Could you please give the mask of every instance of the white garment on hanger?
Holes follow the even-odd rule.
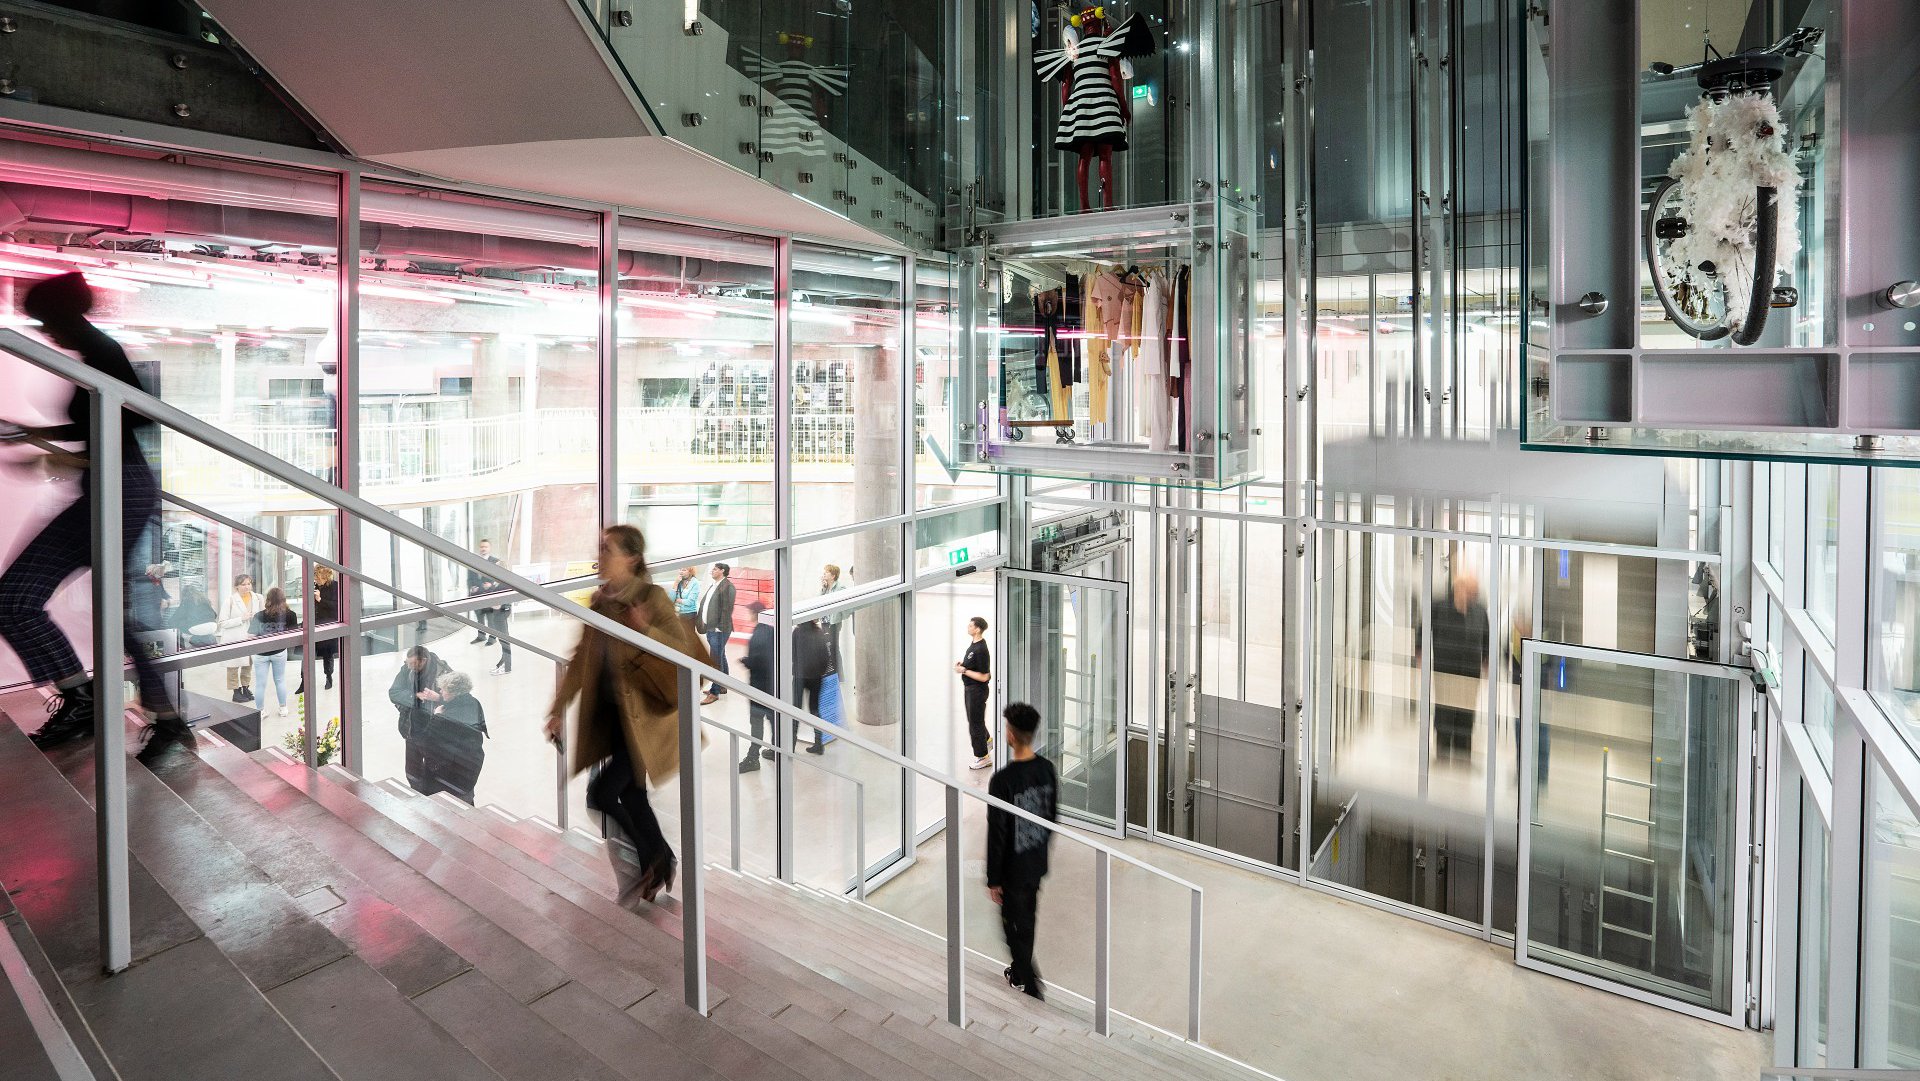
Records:
[[[1142,299],[1144,306],[1141,324],[1141,338],[1135,354],[1135,366],[1137,370],[1137,420],[1146,433],[1150,451],[1167,450],[1171,423],[1171,402],[1167,388],[1167,372],[1168,356],[1166,315],[1171,285],[1163,273],[1155,271],[1148,276],[1148,287]]]

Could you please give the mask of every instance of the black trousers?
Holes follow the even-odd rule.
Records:
[[[821,716],[821,698],[824,676],[819,677],[799,677],[794,680],[793,702],[816,716]],[[789,749],[798,748],[799,722],[795,719],[792,723],[792,742]],[[815,742],[824,742],[823,738],[828,734],[815,730]]]
[[[1005,938],[1011,958],[1012,982],[1022,987],[1032,987],[1041,979],[1033,960],[1039,883],[1007,883],[1002,885],[1001,919]]]
[[[45,606],[68,578],[90,565],[92,550],[90,473],[83,475],[79,498],[46,524],[0,575],[0,633],[20,658],[30,679],[37,683],[50,683],[86,672],[73,645],[45,612]],[[152,472],[137,452],[129,452],[122,465],[122,539],[127,581],[138,581],[149,561],[139,542],[158,518],[159,488]],[[126,620],[126,651],[135,669],[142,702],[150,709],[161,713],[173,709],[166,682],[134,638],[135,621]]]
[[[1457,755],[1470,756],[1475,715],[1473,710],[1435,704],[1433,724],[1437,758],[1449,759]]]
[[[510,663],[512,656],[511,644],[505,636],[508,628],[510,617],[510,610],[503,608],[493,608],[480,610],[480,621],[498,641],[501,647],[500,664]]]
[[[969,687],[962,689],[972,753],[975,758],[983,758],[988,754],[989,734],[985,719],[988,696],[986,684],[977,684],[979,690]]]
[[[649,869],[659,862],[673,859],[673,852],[651,808],[645,789],[636,772],[624,735],[620,732],[613,741],[613,753],[589,783],[586,794],[588,806],[606,816],[635,848],[640,866]]]

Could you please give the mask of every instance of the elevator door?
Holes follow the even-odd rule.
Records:
[[[1522,807],[1528,811],[1520,839],[1518,955],[1521,964],[1731,1025],[1744,1025],[1749,1007],[1747,944],[1754,861],[1749,858],[1753,782],[1753,686],[1742,669],[1611,650],[1528,641],[1524,650]]]
[[[1038,710],[1041,720],[1035,750],[1053,762],[1060,781],[1060,815],[1103,832],[1118,835],[1124,807],[1124,736],[1127,718],[1129,593],[1124,583],[1021,570],[1001,571],[1000,614],[1007,656],[1003,703],[1028,702]],[[1004,765],[1007,748],[996,744],[996,759]]]

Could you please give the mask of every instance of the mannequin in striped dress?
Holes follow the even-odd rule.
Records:
[[[848,80],[846,67],[813,64],[805,56],[815,39],[807,35],[783,32],[777,36],[786,53],[784,59],[772,59],[750,49],[741,50],[746,74],[760,82],[784,107],[762,121],[760,143],[761,150],[802,158],[825,156],[825,143],[818,141],[820,131],[827,125],[828,98],[843,96]]]
[[[1062,108],[1055,139],[1056,149],[1074,151],[1078,156],[1077,176],[1081,210],[1092,209],[1088,188],[1090,165],[1098,157],[1102,208],[1113,208],[1112,154],[1127,147],[1127,130],[1131,117],[1124,80],[1132,75],[1122,57],[1150,55],[1154,47],[1151,34],[1136,14],[1109,28],[1105,6],[1095,6],[1071,17],[1062,48],[1040,52],[1035,56],[1039,77],[1044,81],[1059,78],[1062,83]]]

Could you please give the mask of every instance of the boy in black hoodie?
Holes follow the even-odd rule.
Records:
[[[989,807],[987,817],[987,882],[992,900],[1001,907],[1003,929],[1013,963],[1004,972],[1009,985],[1035,998],[1043,999],[1042,983],[1033,961],[1039,884],[1048,871],[1048,850],[1053,831],[999,808]],[[1057,820],[1057,778],[1051,762],[1031,749],[1040,720],[1036,709],[1027,703],[1012,703],[1003,711],[1011,761],[992,775],[987,793],[1051,822]]]

